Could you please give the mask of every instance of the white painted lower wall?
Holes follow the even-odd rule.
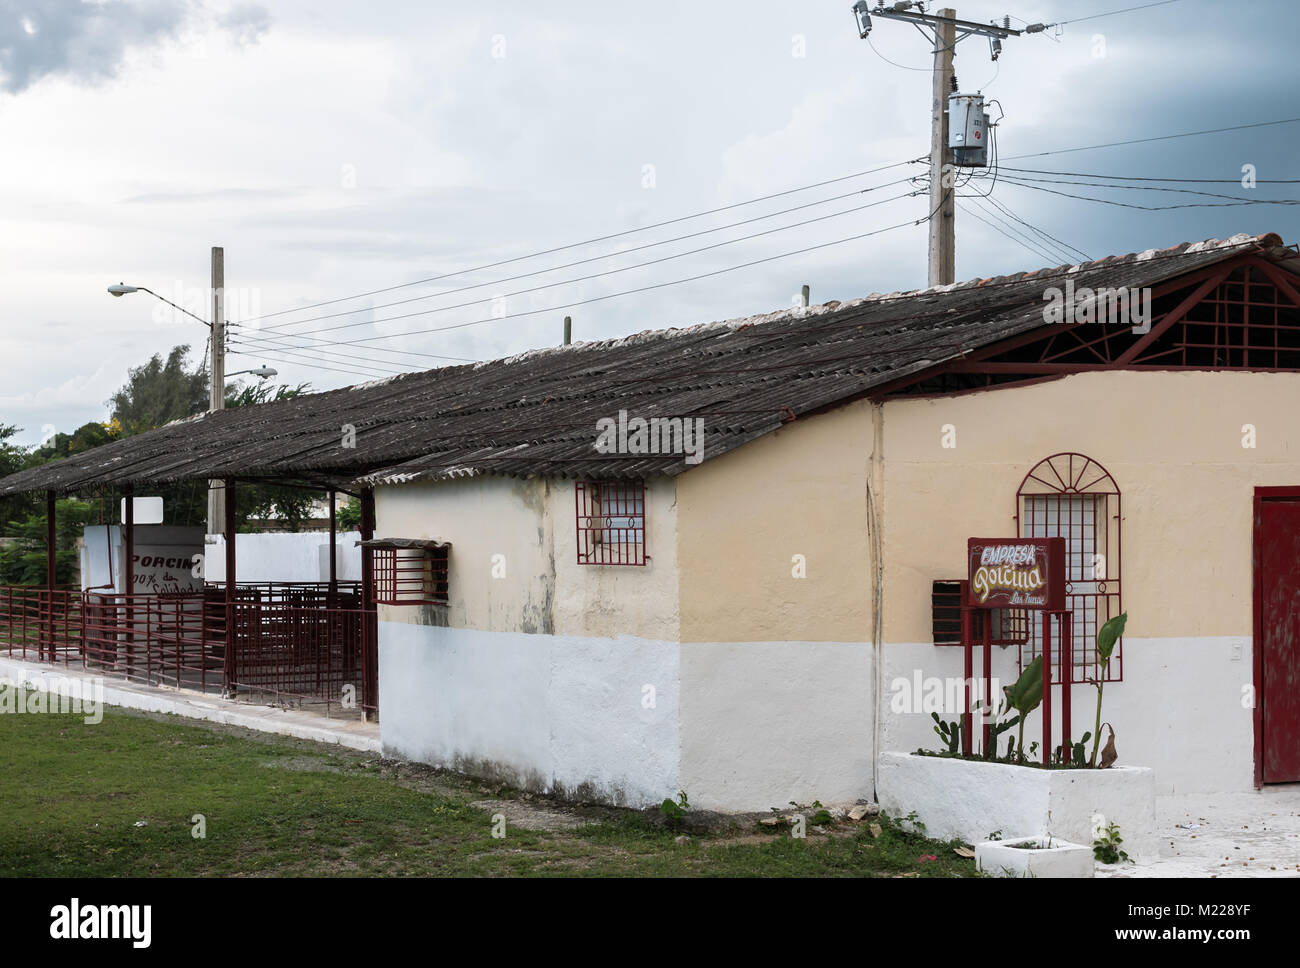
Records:
[[[872,649],[870,643],[777,642],[689,643],[681,645],[681,777],[692,804],[705,809],[759,811],[818,800],[827,805],[872,798]]]
[[[525,788],[628,806],[645,806],[675,795],[681,787],[678,770],[678,645],[628,637],[613,639],[467,630],[384,621],[379,624],[379,651],[381,743],[386,754],[500,779]],[[653,708],[645,704],[646,685],[653,687]]]
[[[1153,767],[1159,794],[1252,790],[1254,747],[1252,709],[1243,703],[1243,688],[1252,685],[1252,644],[1249,635],[1195,638],[1124,638],[1124,681],[1106,684],[1101,718],[1115,727],[1119,764]],[[928,712],[897,713],[890,709],[891,685],[898,678],[912,680],[918,668],[926,676],[962,676],[962,649],[925,643],[887,644],[883,660],[881,750],[938,749],[939,740]],[[1078,685],[1072,691],[1072,717],[1075,739],[1094,728],[1096,693],[1091,686]],[[1019,673],[1015,648],[994,648],[994,674],[1009,685]],[[1041,739],[1041,725],[1035,714],[1025,728],[1025,745]],[[1059,732],[1059,687],[1054,692],[1053,729]],[[950,720],[958,717],[955,711],[940,716]],[[974,671],[980,673],[980,660],[977,652]]]
[[[732,811],[764,811],[791,801],[841,803],[872,796],[870,646],[840,643],[676,643],[625,637],[615,639],[480,631],[383,621],[379,629],[380,721],[384,753],[501,780],[523,787],[634,807],[654,805],[684,789],[694,808]]]
[[[872,650],[868,643],[677,643],[627,637],[607,638],[478,631],[385,621],[380,623],[381,737],[386,754],[501,779],[521,787],[629,806],[649,806],[684,789],[697,809],[761,811],[795,802],[847,803],[873,796]],[[1240,701],[1252,671],[1248,638],[1125,639],[1125,682],[1108,684],[1102,717],[1115,725],[1120,765],[1152,767],[1158,793],[1249,791],[1253,781],[1252,711]],[[939,747],[928,711],[900,713],[889,708],[895,678],[961,676],[961,650],[924,644],[889,644],[884,653],[880,749],[900,751]],[[1075,738],[1094,725],[1095,690],[1076,686],[1073,716]],[[996,676],[1009,684],[1018,673],[1014,649],[994,649]],[[1026,744],[1041,738],[1036,716],[1025,729]]]

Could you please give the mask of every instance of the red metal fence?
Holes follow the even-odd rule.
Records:
[[[224,587],[212,584],[199,592],[137,595],[0,585],[0,653],[19,658],[70,665],[153,685],[165,685],[320,709],[327,713],[377,712],[373,654],[374,615],[363,608],[359,584],[352,583],[318,584],[263,583],[237,586],[235,602],[228,606]]]

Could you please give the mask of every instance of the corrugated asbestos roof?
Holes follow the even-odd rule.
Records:
[[[493,362],[446,367],[264,405],[203,414],[0,480],[0,495],[43,490],[69,491],[227,477],[374,484],[481,474],[628,477],[673,475],[689,468],[680,454],[599,454],[594,447],[597,420],[626,411],[633,417],[699,416],[704,420],[704,459],[715,457],[776,429],[791,418],[861,397],[882,386],[988,345],[1042,327],[1043,290],[1073,277],[1076,286],[1148,287],[1253,249],[1292,259],[1278,235],[1238,236],[1052,269],[772,313],[767,315],[541,350]],[[355,428],[355,447],[345,447],[345,424]]]

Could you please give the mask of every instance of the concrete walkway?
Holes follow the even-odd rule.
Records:
[[[1096,876],[1135,878],[1154,877],[1300,877],[1300,783],[1251,791],[1218,794],[1190,794],[1157,797],[1156,809],[1157,834],[1161,843],[1160,857],[1149,864],[1097,865]]]
[[[102,683],[102,702],[107,705],[171,714],[325,743],[331,743],[366,752],[380,753],[379,724],[374,722],[362,722],[359,715],[354,718],[328,718],[319,714],[223,699],[208,694],[166,686],[151,686],[98,675],[86,670],[0,656],[0,682],[31,683],[54,694],[91,696],[88,684]]]

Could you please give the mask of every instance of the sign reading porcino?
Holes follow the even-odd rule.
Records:
[[[968,606],[982,608],[1021,608],[1057,611],[1065,609],[1065,538],[968,538]]]

